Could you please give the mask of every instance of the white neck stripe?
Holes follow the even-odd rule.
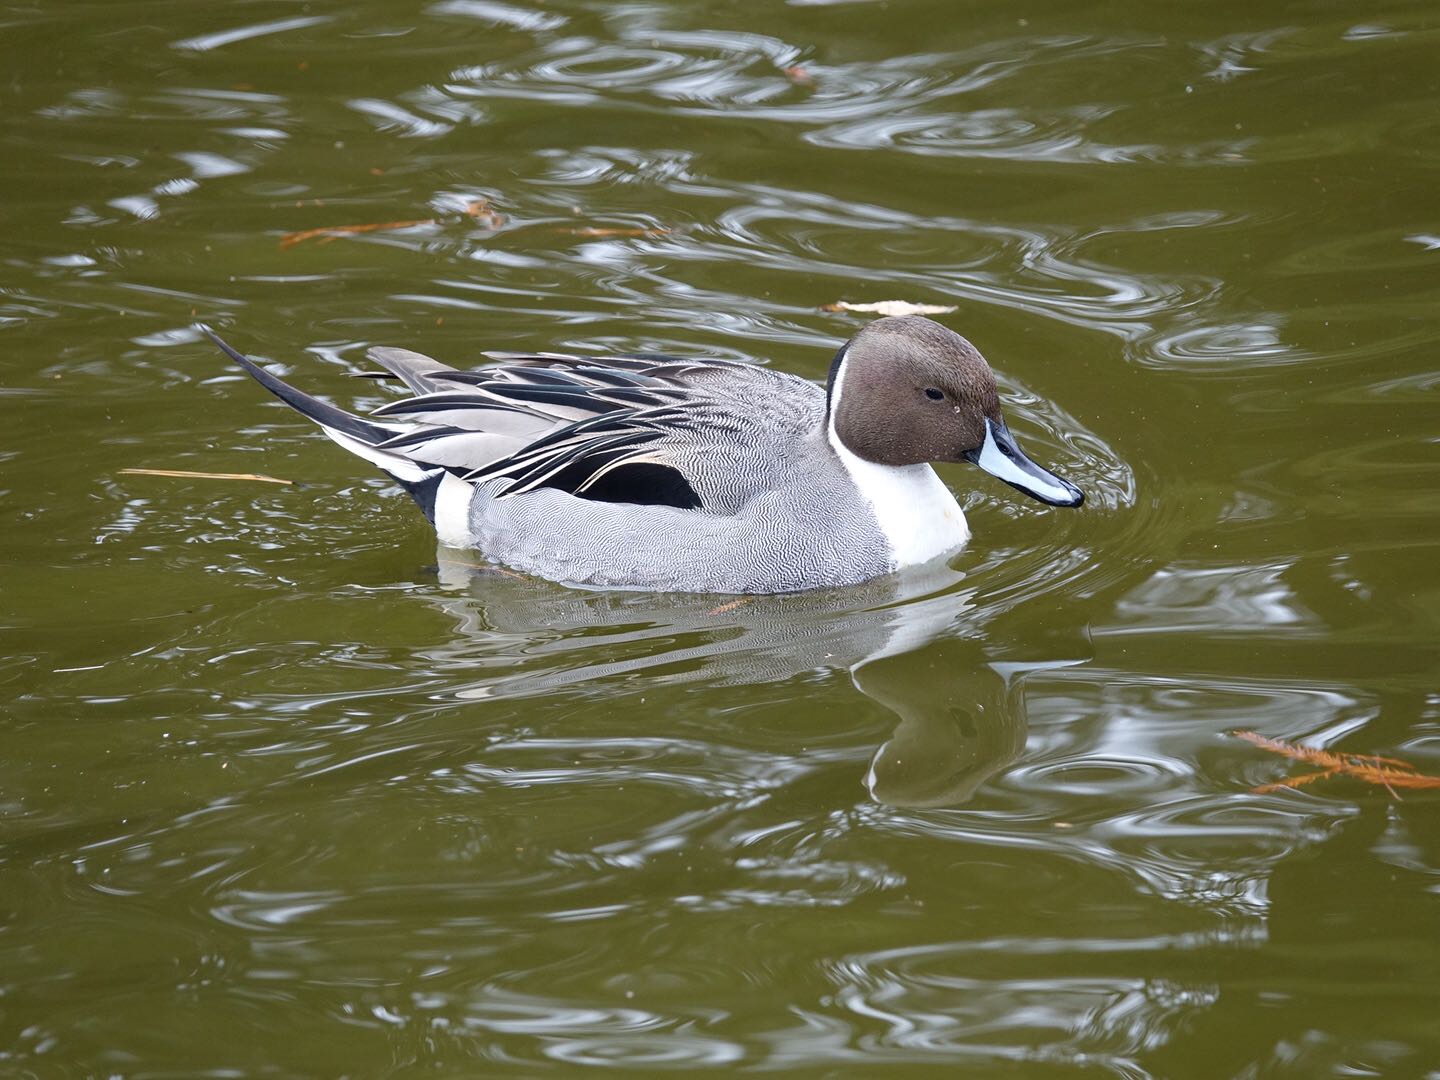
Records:
[[[971,535],[964,516],[954,497],[929,465],[887,466],[865,460],[846,447],[835,429],[835,418],[848,359],[843,356],[833,378],[826,439],[869,506],[889,548],[893,569],[923,563],[962,546]]]

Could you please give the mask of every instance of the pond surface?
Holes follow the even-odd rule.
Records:
[[[1186,4],[539,2],[119,3],[0,4],[0,347],[0,777],[0,1074],[19,1077],[472,1076],[704,1070],[828,1076],[1221,1077],[1436,1076],[1440,1058],[1440,800],[1436,792],[1342,777],[1255,791],[1318,770],[1232,733],[1440,770],[1440,461],[1435,454],[1440,337],[1440,17],[1433,2]],[[404,345],[468,367],[486,350],[649,350],[763,362],[816,379],[865,318],[823,306],[897,299],[941,305],[994,364],[1020,441],[1090,493],[1081,512],[1047,511],[969,467],[942,467],[976,534],[950,562],[847,590],[750,600],[572,589],[488,570],[476,556],[442,550],[403,493],[236,373],[192,327],[204,320],[308,390],[356,409],[378,407],[393,391],[349,378],[371,344]],[[129,468],[267,474],[293,484],[153,477]]]

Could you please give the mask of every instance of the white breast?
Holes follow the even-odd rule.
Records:
[[[845,447],[836,432],[833,419],[844,384],[846,359],[842,358],[835,376],[826,433],[828,441],[873,512],[890,548],[894,569],[923,563],[963,546],[970,538],[970,530],[958,502],[930,465],[888,466],[866,461]]]
[[[862,495],[869,504],[889,545],[896,569],[925,562],[963,546],[969,538],[970,531],[963,513],[953,495],[928,464],[897,467],[881,465],[859,458],[840,443],[832,429],[829,433],[830,441]]]

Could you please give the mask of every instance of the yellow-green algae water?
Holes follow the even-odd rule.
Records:
[[[1307,747],[1388,756],[1440,773],[1440,408],[1440,10],[1432,3],[770,3],[451,0],[417,3],[56,2],[0,4],[0,1075],[19,1077],[323,1077],[727,1073],[810,1076],[1437,1077],[1440,1063],[1440,798],[1341,778],[1254,794],[1308,769],[1232,736],[1239,728]],[[995,364],[1021,442],[1089,492],[1082,512],[1045,511],[970,467],[943,467],[976,531],[973,545],[944,565],[846,590],[728,604],[717,598],[583,591],[487,571],[441,551],[404,494],[234,372],[191,327],[204,320],[305,388],[351,407],[376,407],[391,390],[349,378],[371,344],[405,345],[468,366],[485,350],[648,350],[754,360],[817,378],[863,318],[821,306],[891,299],[957,306],[943,321],[973,339]],[[126,467],[271,474],[293,486],[122,474]],[[283,245],[287,232],[421,221]]]

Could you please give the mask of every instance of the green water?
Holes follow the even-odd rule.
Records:
[[[1313,748],[1391,756],[1440,774],[1440,461],[1435,457],[1440,303],[1440,9],[1427,3],[720,3],[491,0],[301,4],[0,3],[0,1076],[48,1078],[473,1076],[704,1071],[827,1076],[1440,1077],[1440,797],[1342,779],[1253,793],[1308,769],[1233,737],[1238,728]],[[1016,436],[1090,495],[1082,512],[1045,511],[970,467],[941,467],[968,512],[976,540],[948,564],[847,590],[729,605],[712,598],[579,591],[484,571],[442,551],[403,494],[233,371],[191,327],[203,320],[307,389],[352,407],[377,407],[391,391],[347,378],[370,344],[407,345],[465,367],[486,349],[649,350],[755,360],[816,378],[863,319],[821,305],[893,299],[943,304],[998,369]],[[293,486],[128,475],[126,467],[271,474]],[[286,232],[428,219],[413,227],[281,243]],[[504,222],[463,212],[483,198]]]

